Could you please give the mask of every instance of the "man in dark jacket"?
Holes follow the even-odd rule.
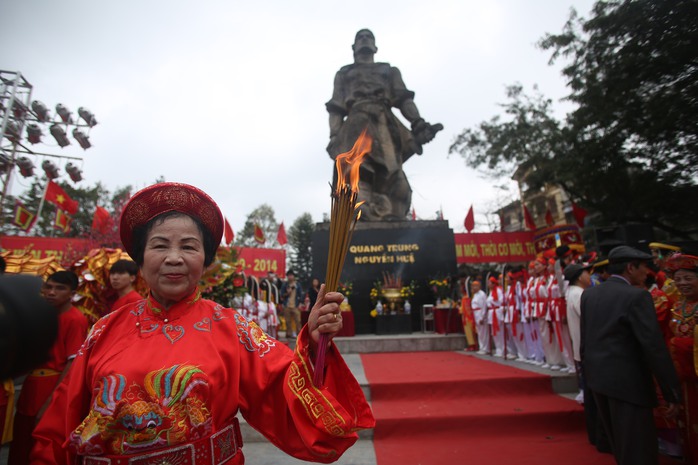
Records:
[[[657,322],[652,298],[646,290],[640,288],[648,272],[647,262],[653,258],[648,254],[627,246],[618,246],[609,253],[609,270],[612,276],[601,285],[584,290],[581,300],[581,353],[585,380],[593,395],[617,463],[638,465],[658,463],[658,446],[652,411],[657,402],[653,380],[654,375],[667,402],[669,415],[676,415],[680,398],[679,381]]]

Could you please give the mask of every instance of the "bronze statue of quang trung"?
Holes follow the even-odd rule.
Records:
[[[350,149],[362,131],[366,128],[373,141],[372,151],[364,160],[361,166],[358,201],[366,200],[366,204],[362,208],[362,220],[375,221],[400,221],[405,220],[410,208],[412,191],[402,168],[403,163],[414,154],[423,154],[422,146],[432,140],[438,131],[444,129],[441,124],[429,124],[421,117],[413,100],[414,93],[406,88],[399,70],[388,63],[375,63],[374,56],[377,51],[374,34],[369,29],[362,29],[356,35],[352,48],[354,52],[354,63],[343,67],[336,73],[332,99],[325,105],[329,114],[330,140],[327,150],[332,159]],[[398,108],[403,116],[411,124],[411,129],[407,128],[392,111],[393,107]]]

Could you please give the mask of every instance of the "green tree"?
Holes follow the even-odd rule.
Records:
[[[315,226],[310,213],[304,213],[297,218],[289,229],[288,234],[288,238],[290,247],[289,260],[289,267],[294,270],[299,281],[306,289],[309,285],[311,280],[312,264],[312,233],[314,232]]]
[[[267,204],[262,204],[251,212],[248,216],[242,230],[236,235],[234,244],[238,246],[251,247],[279,248],[280,246],[276,238],[278,231],[279,225],[275,218],[275,214],[273,208]],[[254,236],[255,224],[260,226],[264,233],[265,243],[261,244],[255,241]]]
[[[561,153],[562,133],[559,122],[552,116],[552,100],[544,98],[538,91],[534,96],[524,95],[522,86],[517,84],[507,87],[506,92],[509,102],[501,105],[507,119],[496,115],[488,121],[482,122],[474,129],[468,128],[458,135],[448,151],[460,153],[468,165],[479,169],[491,178],[510,177],[517,169],[530,173],[526,180],[531,188],[539,188],[554,175],[556,157]]]
[[[592,19],[584,20],[572,13],[561,34],[546,34],[539,44],[544,50],[552,50],[551,63],[564,56],[571,61],[562,71],[572,91],[568,98],[580,106],[571,116],[571,123],[578,132],[590,132],[597,137],[621,137],[626,143],[626,153],[634,160],[645,164],[670,182],[681,182],[678,178],[690,178],[698,174],[698,127],[695,122],[698,110],[698,3],[694,0],[612,0],[595,3]]]
[[[698,3],[693,0],[613,0],[596,3],[589,21],[572,13],[561,34],[548,34],[538,43],[543,49],[552,50],[551,62],[563,58],[570,60],[563,70],[570,90],[569,98],[577,107],[561,123],[552,117],[551,102],[539,95],[532,98],[525,97],[519,85],[508,89],[509,102],[503,106],[509,118],[504,121],[496,117],[460,134],[449,151],[461,153],[469,165],[501,174],[520,168],[527,174],[528,187],[535,188],[546,182],[561,185],[580,206],[600,212],[599,224],[638,222],[648,223],[677,237],[690,238],[698,233],[698,208],[695,201],[698,196],[698,43]]]

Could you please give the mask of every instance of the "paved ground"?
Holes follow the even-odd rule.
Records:
[[[257,442],[244,445],[245,461],[250,464],[259,465],[295,465],[311,463],[293,458],[268,443]],[[369,440],[360,440],[353,446],[335,463],[339,465],[376,465],[376,458],[373,446],[373,442]]]

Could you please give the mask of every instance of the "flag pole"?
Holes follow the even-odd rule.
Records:
[[[48,180],[45,187],[44,188],[43,192],[38,208],[37,215],[37,219],[35,223],[34,224],[40,220],[43,207],[45,203],[45,198],[51,179],[48,179]],[[32,227],[33,229],[33,224]],[[27,233],[29,232],[28,230]]]

